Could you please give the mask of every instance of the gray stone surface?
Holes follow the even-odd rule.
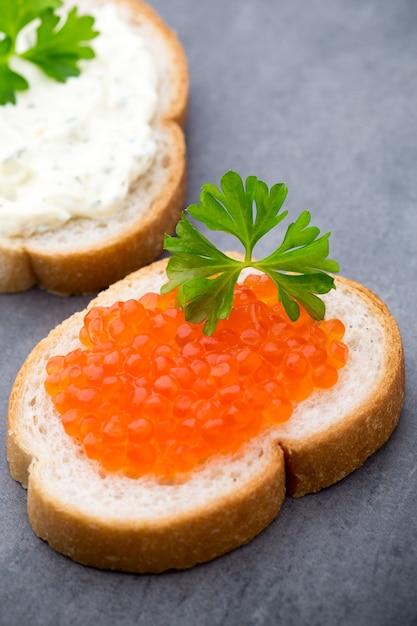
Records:
[[[188,126],[189,174],[189,202],[197,201],[201,184],[208,180],[215,183],[229,167],[245,175],[256,174],[270,184],[284,180],[290,189],[286,207],[295,214],[309,208],[317,225],[332,231],[331,250],[344,274],[369,286],[387,302],[400,325],[405,345],[408,387],[402,418],[390,441],[358,470],[334,487],[298,500],[286,499],[278,519],[253,542],[215,561],[185,572],[141,576],[95,571],[61,557],[34,536],[26,517],[26,492],[9,477],[3,442],[0,449],[0,624],[5,626],[150,625],[212,626],[216,625],[383,626],[417,624],[417,389],[416,287],[417,283],[417,4],[411,0],[311,0],[211,0],[205,3],[188,0],[153,0],[153,4],[177,31],[187,51],[191,76],[191,95]],[[88,298],[61,299],[34,289],[24,294],[0,296],[0,438],[4,443],[7,403],[13,379],[31,348],[57,323],[85,304]],[[213,236],[219,245],[228,245],[225,238]],[[267,240],[262,249],[269,251],[274,242]]]

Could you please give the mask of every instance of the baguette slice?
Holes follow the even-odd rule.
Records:
[[[96,219],[74,218],[60,227],[28,237],[0,237],[0,292],[15,292],[25,290],[36,284],[49,291],[63,295],[97,292],[136,269],[154,260],[162,250],[164,233],[173,231],[185,202],[186,154],[183,128],[185,123],[188,97],[188,70],[184,51],[176,36],[148,5],[138,0],[84,0],[85,10],[91,10],[91,5],[117,1],[122,11],[128,11],[129,17],[152,50],[157,63],[160,78],[158,107],[153,125],[157,144],[157,155],[151,168],[132,185],[128,196],[119,211],[107,218]]]
[[[397,324],[382,301],[366,288],[345,278],[336,278],[337,289],[326,295],[327,317],[340,317],[346,325],[345,341],[350,349],[349,359],[335,387],[327,391],[315,391],[309,399],[298,405],[289,422],[271,428],[245,445],[239,452],[229,456],[216,456],[177,482],[159,481],[150,475],[136,480],[103,471],[95,462],[87,459],[77,445],[65,433],[52,403],[44,390],[45,364],[53,354],[64,354],[79,346],[78,334],[86,311],[74,314],[55,329],[31,353],[17,377],[10,398],[7,433],[7,451],[11,475],[28,488],[28,512],[34,531],[55,549],[77,561],[96,567],[138,572],[158,572],[171,568],[186,568],[213,558],[247,542],[266,527],[278,514],[286,491],[294,497],[316,491],[339,480],[359,466],[388,439],[399,418],[404,396],[404,362],[401,338]],[[148,291],[157,291],[166,278],[166,259],[135,272],[100,294],[89,306],[110,305],[117,300],[137,298]]]

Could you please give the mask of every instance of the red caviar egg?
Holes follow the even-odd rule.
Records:
[[[66,433],[78,441],[89,458],[99,461],[107,471],[120,471],[131,477],[152,473],[163,476],[191,470],[211,455],[232,453],[263,429],[289,420],[296,404],[306,399],[316,389],[328,389],[337,382],[338,372],[348,361],[348,348],[342,341],[345,328],[340,320],[313,321],[303,309],[297,322],[291,322],[277,299],[277,287],[267,275],[250,275],[235,290],[234,305],[229,319],[220,321],[214,334],[208,338],[202,332],[202,324],[190,324],[175,306],[175,293],[164,295],[149,292],[139,299],[115,303],[109,307],[94,307],[86,315],[79,337],[83,346],[68,353],[51,357],[46,366],[45,388],[59,414]]]

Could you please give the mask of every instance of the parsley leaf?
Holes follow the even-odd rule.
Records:
[[[16,91],[26,91],[30,86],[24,77],[10,69],[9,66],[0,59],[0,106],[9,103],[16,104]]]
[[[97,34],[92,29],[94,19],[89,16],[78,16],[76,6],[68,13],[67,20],[59,30],[54,30],[61,19],[49,10],[44,12],[41,17],[41,23],[37,31],[36,45],[21,55],[25,59],[31,61],[37,65],[49,76],[60,82],[65,82],[68,77],[80,75],[80,70],[77,65],[79,59],[90,59],[94,57],[94,50],[89,46],[85,45],[85,41],[94,38]]]
[[[14,41],[22,28],[38,17],[46,10],[59,8],[63,4],[61,0],[3,0],[0,15],[0,31],[6,34]]]
[[[283,183],[276,184],[269,190],[266,184],[254,176],[248,177],[244,184],[237,172],[229,171],[221,179],[221,190],[210,184],[204,184],[200,197],[200,204],[193,204],[186,209],[190,216],[206,225],[208,229],[224,231],[237,238],[245,248],[244,261],[234,259],[220,251],[196,229],[184,212],[177,225],[175,238],[165,234],[164,247],[172,255],[168,262],[167,269],[168,282],[162,286],[161,293],[167,293],[178,287],[177,305],[184,310],[186,320],[197,323],[205,321],[203,332],[209,335],[215,331],[219,320],[227,318],[232,308],[234,287],[243,268],[252,267],[269,275],[277,287],[277,298],[283,305],[290,319],[294,321],[300,316],[300,303],[314,319],[323,319],[325,312],[325,304],[317,295],[328,293],[334,286],[334,279],[327,272],[339,272],[339,267],[336,262],[327,258],[329,253],[329,232],[321,236],[318,228],[310,225],[310,213],[306,210],[288,227],[282,242],[276,250],[262,260],[252,258],[253,249],[262,237],[278,225],[287,215],[288,211],[281,211],[288,190]]]
[[[37,65],[48,76],[60,82],[65,82],[70,76],[77,76],[81,73],[78,65],[79,59],[92,59],[95,55],[93,49],[85,43],[96,37],[99,33],[93,30],[94,18],[90,16],[79,16],[75,7],[69,11],[65,20],[61,22],[61,18],[55,14],[55,10],[63,5],[62,0],[3,0],[0,16],[0,106],[8,103],[16,104],[16,92],[28,89],[29,85],[26,79],[10,68],[10,59],[14,56],[18,56]],[[36,31],[36,40],[34,45],[26,51],[18,53],[16,49],[17,36],[24,27],[35,19],[39,19],[40,23]]]

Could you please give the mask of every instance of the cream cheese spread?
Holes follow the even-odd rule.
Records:
[[[91,44],[97,54],[94,59],[80,63],[81,75],[61,84],[45,76],[35,65],[15,57],[12,66],[26,77],[30,84],[29,91],[17,93],[17,105],[0,106],[0,235],[9,237],[26,236],[54,228],[74,217],[99,217],[109,215],[120,207],[132,183],[149,169],[156,151],[156,143],[151,125],[156,110],[158,73],[154,59],[144,40],[111,3],[87,11],[96,18],[95,29],[101,33]],[[25,28],[18,43],[22,50],[28,48],[38,24],[34,23]]]

